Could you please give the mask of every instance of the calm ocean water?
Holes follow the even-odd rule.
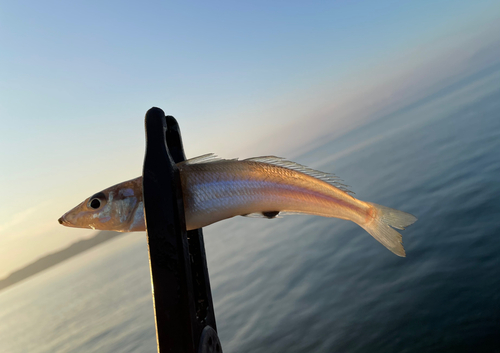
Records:
[[[323,145],[294,159],[301,163],[339,175],[351,186],[358,198],[414,213],[420,220],[402,233],[408,258],[397,258],[357,226],[345,221],[308,216],[292,216],[271,221],[238,217],[206,228],[205,237],[219,332],[224,352],[500,352],[500,163],[500,69],[496,68],[459,83],[412,106],[373,122],[331,142],[325,135]],[[82,352],[156,352],[156,345],[145,234],[129,234],[104,244],[0,293],[0,353]]]

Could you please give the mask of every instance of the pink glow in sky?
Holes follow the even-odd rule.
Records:
[[[300,148],[307,148],[319,137],[335,137],[350,129],[426,96],[462,77],[500,61],[499,2],[479,1],[372,1],[302,2],[233,2],[164,4],[160,2],[118,2],[76,1],[67,3],[27,1],[0,5],[0,166],[0,277],[46,254],[92,234],[87,230],[66,229],[56,222],[63,213],[94,192],[141,174],[144,149],[143,115],[151,106],[159,106],[180,121],[187,157],[213,152],[223,157],[247,157],[263,154],[276,154],[292,158]]]

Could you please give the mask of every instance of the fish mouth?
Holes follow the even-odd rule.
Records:
[[[68,225],[68,221],[64,218],[64,216],[60,217],[58,220],[59,224],[64,225]]]

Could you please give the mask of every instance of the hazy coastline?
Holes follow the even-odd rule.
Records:
[[[102,243],[121,235],[122,233],[107,231],[100,231],[94,236],[90,238],[78,241],[59,251],[46,255],[27,265],[11,273],[7,276],[0,280],[0,291],[10,286],[60,263],[72,257],[90,249]]]

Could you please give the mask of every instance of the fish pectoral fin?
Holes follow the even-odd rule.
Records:
[[[264,211],[266,212],[261,212],[246,214],[240,215],[245,217],[260,218],[265,218],[269,219],[276,218],[280,212],[281,211]]]
[[[269,211],[265,212],[262,212],[262,215],[265,217],[269,219],[276,218],[280,212],[281,211]]]

